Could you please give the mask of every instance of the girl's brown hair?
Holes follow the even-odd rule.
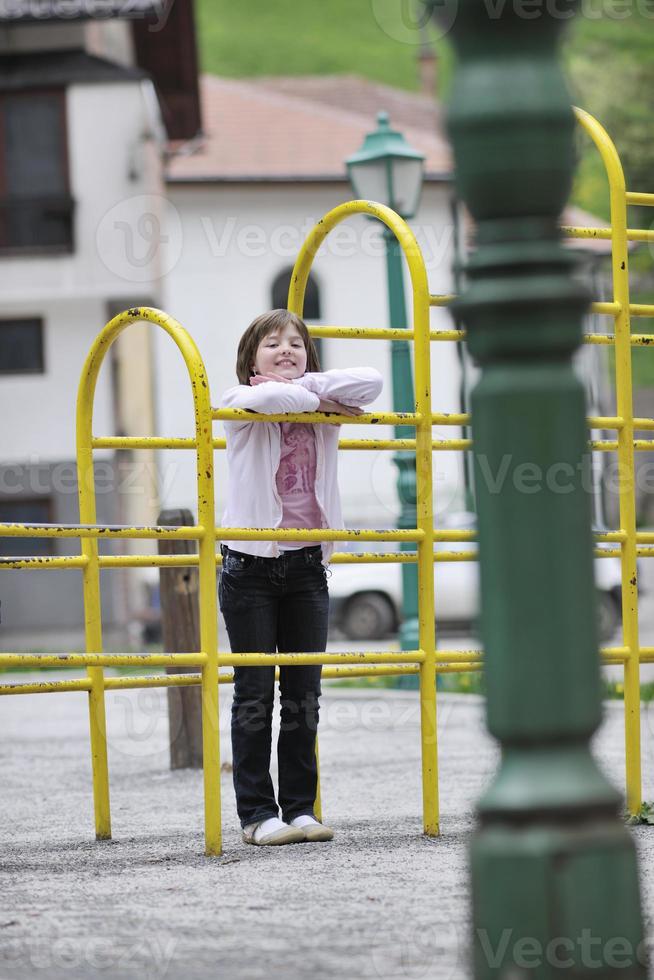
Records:
[[[255,318],[245,331],[240,340],[237,353],[236,373],[239,383],[243,385],[249,385],[249,380],[253,373],[251,366],[255,360],[259,345],[266,336],[278,329],[282,329],[290,324],[295,327],[303,340],[307,354],[306,372],[320,372],[320,363],[315,345],[303,320],[297,315],[284,309],[276,309],[263,314]]]

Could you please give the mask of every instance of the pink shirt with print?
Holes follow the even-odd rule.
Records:
[[[315,432],[312,425],[291,422],[281,423],[280,462],[276,477],[277,492],[282,502],[283,512],[280,528],[322,528],[322,518],[315,494],[316,454]],[[279,545],[282,550],[296,550],[314,543],[303,541],[295,542],[286,540]]]

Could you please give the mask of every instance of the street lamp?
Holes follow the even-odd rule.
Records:
[[[377,116],[378,129],[366,135],[360,150],[350,156],[346,161],[348,172],[356,197],[385,204],[408,220],[416,214],[422,188],[424,155],[410,146],[401,133],[390,129],[388,112],[379,112]]]
[[[356,197],[385,204],[408,220],[417,210],[423,179],[424,155],[410,146],[399,132],[390,129],[388,113],[380,112],[377,117],[378,129],[367,135],[361,148],[346,160],[349,177]],[[384,226],[386,254],[390,327],[407,329],[408,325],[404,288],[401,246],[393,233]],[[414,390],[409,345],[407,341],[391,341],[393,411],[411,413],[415,411]],[[417,520],[415,453],[408,451],[398,451],[393,458],[398,470],[398,491],[401,507],[398,528],[415,528]],[[418,648],[418,597],[417,564],[402,563],[403,596],[403,621],[400,631],[401,649],[413,650]],[[407,426],[395,426],[395,438],[415,438],[415,431]],[[416,544],[412,542],[402,542],[401,550],[412,550]],[[403,681],[415,680],[406,676]]]

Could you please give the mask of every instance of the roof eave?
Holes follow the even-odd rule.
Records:
[[[185,176],[166,175],[165,182],[169,184],[181,185],[214,184],[295,184],[349,184],[349,178],[344,174],[316,174],[312,175],[241,175],[231,176],[227,175]],[[454,178],[452,173],[434,173],[425,174],[424,183],[452,183]]]

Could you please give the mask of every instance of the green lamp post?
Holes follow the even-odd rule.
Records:
[[[476,222],[477,249],[467,264],[467,284],[456,306],[467,328],[467,344],[482,373],[471,399],[478,520],[488,728],[503,748],[499,771],[479,802],[471,857],[475,980],[549,980],[556,977],[644,980],[647,973],[634,845],[618,814],[620,798],[593,760],[589,742],[601,719],[600,665],[595,621],[591,500],[581,476],[587,449],[584,394],[571,359],[582,340],[582,317],[589,300],[574,273],[574,258],[560,241],[559,218],[570,192],[574,168],[574,116],[556,53],[562,26],[574,12],[576,1],[540,6],[535,20],[520,3],[493,10],[478,0],[427,0],[448,27],[458,56],[447,123],[455,154],[457,188]],[[560,471],[571,475],[564,492],[555,478]],[[487,475],[504,472],[501,492]]]
[[[361,148],[345,161],[356,198],[384,203],[408,220],[416,213],[422,188],[424,155],[411,147],[400,133],[390,128],[388,113],[380,112],[377,117],[378,129],[367,135]],[[406,329],[408,325],[404,287],[401,247],[392,232],[384,226],[390,327]],[[409,342],[394,340],[391,344],[393,399],[393,411],[398,412],[415,412],[414,391]],[[399,529],[416,527],[416,482],[415,455],[409,451],[398,451],[393,458],[398,470],[398,492],[401,508],[398,524]],[[418,605],[417,566],[412,563],[403,563],[402,568],[403,592],[403,622],[400,632],[401,648],[407,650],[417,649],[418,643]],[[395,438],[413,438],[414,431],[408,426],[395,426]],[[401,544],[402,550],[412,550],[415,546],[410,542]]]

